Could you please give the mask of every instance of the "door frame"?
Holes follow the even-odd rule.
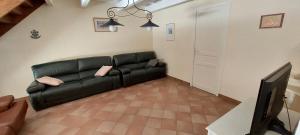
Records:
[[[196,8],[195,23],[194,40],[192,56],[193,56],[192,75],[190,86],[195,87],[194,82],[194,76],[195,68],[194,70],[195,60],[195,55],[197,40],[197,25],[198,23],[197,18],[199,13],[197,12],[200,11],[205,11],[209,9],[218,7],[227,6],[228,13],[227,16],[228,19],[227,19],[225,31],[226,35],[225,34],[226,39],[223,44],[220,56],[219,70],[220,70],[218,83],[216,96],[218,96],[221,89],[221,87],[223,79],[224,66],[224,62],[226,58],[226,56],[225,54],[228,43],[228,37],[230,16],[231,0],[226,0],[226,1],[210,5],[202,6]]]

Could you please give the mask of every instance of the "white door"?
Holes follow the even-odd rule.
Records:
[[[227,2],[207,7],[197,8],[196,27],[196,35],[194,51],[193,79],[193,86],[206,91],[213,94],[218,95],[219,89],[220,89],[222,68],[223,51],[226,45],[227,39],[228,20],[229,14],[229,5]]]

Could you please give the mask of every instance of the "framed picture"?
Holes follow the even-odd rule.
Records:
[[[166,40],[169,41],[174,41],[175,39],[175,24],[174,23],[170,23],[166,25]]]
[[[109,18],[98,18],[94,17],[93,19],[95,32],[111,32],[109,29],[109,27],[103,27],[102,25],[109,21]]]
[[[271,28],[281,28],[283,23],[284,17],[285,14],[283,13],[278,13],[280,14],[275,14],[265,15],[261,16],[260,27],[260,29]]]

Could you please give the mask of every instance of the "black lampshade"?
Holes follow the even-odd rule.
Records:
[[[158,25],[154,23],[150,20],[148,22],[141,26],[142,27],[160,27]]]
[[[117,22],[113,19],[111,18],[108,22],[102,25],[103,27],[114,26],[124,26],[124,25]]]

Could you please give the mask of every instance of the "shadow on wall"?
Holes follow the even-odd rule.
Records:
[[[292,72],[296,73],[300,73],[300,43],[293,48],[291,48],[290,52],[288,57],[291,62],[293,66],[293,70]]]

